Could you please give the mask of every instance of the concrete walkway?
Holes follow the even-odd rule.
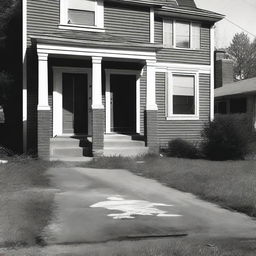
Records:
[[[110,170],[79,168],[54,168],[49,170],[52,179],[59,191],[55,197],[55,218],[46,228],[44,232],[48,245],[71,245],[112,241],[130,240],[143,238],[158,237],[187,236],[204,236],[230,238],[256,238],[256,222],[245,215],[223,209],[213,204],[202,201],[190,194],[180,192],[162,185],[156,181],[137,176],[125,170]]]

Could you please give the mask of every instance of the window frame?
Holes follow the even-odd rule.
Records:
[[[201,50],[201,28],[202,24],[200,22],[196,22],[192,21],[175,19],[169,18],[164,18],[163,21],[163,44],[165,48],[170,48],[186,50]],[[189,43],[190,47],[189,48],[177,47],[176,44],[176,28],[177,22],[189,23]],[[193,32],[193,24],[195,24],[199,25],[200,31],[199,36],[200,34],[199,42],[200,48],[196,48],[194,47]],[[170,43],[165,43],[165,35],[166,25],[164,25],[170,22],[172,22],[172,42]]]
[[[68,1],[70,0],[60,0],[60,23],[58,27],[60,29],[80,30],[84,31],[101,32],[105,32],[104,25],[104,1],[102,0],[94,0],[95,2],[95,25],[93,26],[82,25],[76,24],[72,24],[68,23]]]
[[[199,72],[181,71],[170,71],[170,70],[166,72],[166,77],[165,81],[166,87],[166,119],[169,120],[199,120],[199,107],[200,109],[199,102]],[[187,76],[193,76],[194,78],[194,89],[195,93],[194,98],[195,110],[194,114],[173,114],[173,77],[174,75]]]

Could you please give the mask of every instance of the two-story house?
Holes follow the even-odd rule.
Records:
[[[137,135],[150,152],[157,152],[160,146],[164,147],[170,139],[181,138],[192,141],[200,139],[201,128],[214,114],[214,78],[213,74],[214,50],[214,24],[223,18],[222,15],[197,8],[193,0],[23,0],[23,122],[24,150],[37,150],[39,157],[48,157],[52,153],[51,144],[62,141],[57,138],[91,138],[93,154],[102,154],[111,133],[120,134]],[[116,145],[118,153],[118,145],[122,148],[122,142]]]

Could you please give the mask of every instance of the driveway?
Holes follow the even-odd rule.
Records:
[[[54,168],[49,170],[52,179],[59,191],[55,197],[56,208],[54,213],[55,217],[44,231],[46,241],[50,245],[72,245],[113,241],[132,240],[163,237],[181,237],[186,236],[191,237],[204,236],[228,238],[256,238],[256,222],[245,215],[229,211],[207,202],[201,200],[190,194],[181,192],[164,186],[156,181],[137,176],[125,170],[111,170],[80,168]]]

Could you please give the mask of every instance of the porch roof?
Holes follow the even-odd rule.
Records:
[[[129,50],[127,49],[155,52],[159,49],[163,48],[163,44],[141,43],[131,41],[124,37],[119,37],[111,35],[107,33],[99,33],[79,31],[70,31],[64,30],[57,33],[44,34],[39,36],[31,36],[32,42],[38,43],[60,45],[58,44],[69,46],[74,46],[79,47],[81,46],[101,48],[102,47],[112,49],[122,49]]]
[[[244,80],[241,81],[228,84],[226,84],[222,87],[218,88],[215,89],[215,98],[232,96],[233,95],[252,94],[256,94],[256,77],[253,78]]]

